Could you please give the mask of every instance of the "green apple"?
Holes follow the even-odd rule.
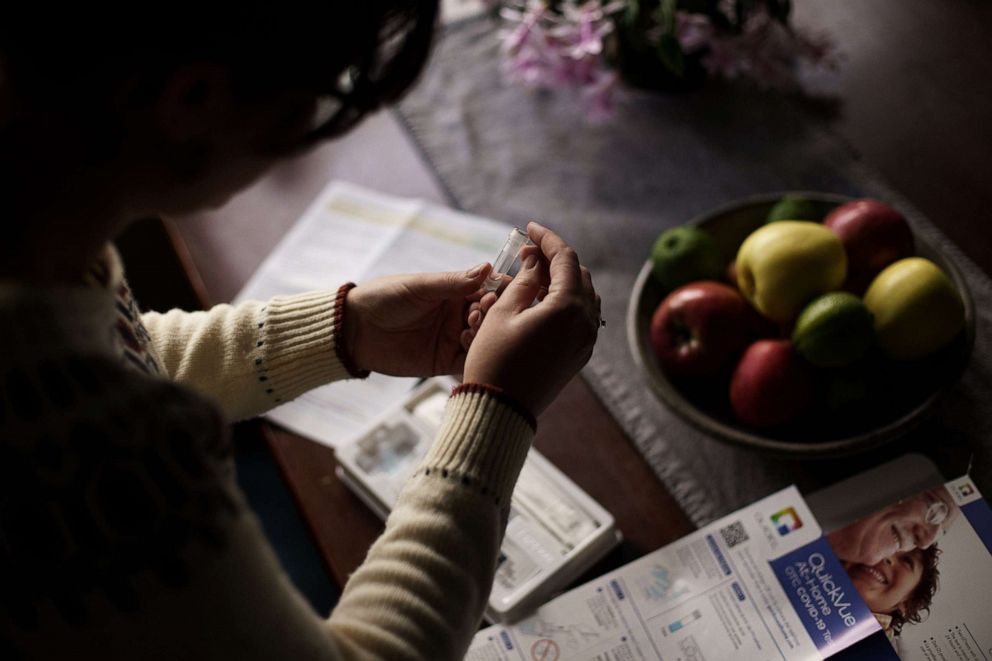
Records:
[[[946,274],[932,262],[920,257],[908,257],[891,264],[874,278],[864,296],[865,304],[874,316],[874,327],[878,343],[886,354],[895,360],[910,361],[922,358],[949,343],[962,329],[965,319],[965,310],[961,297]]]
[[[843,367],[854,363],[864,356],[874,342],[873,322],[871,313],[860,298],[848,292],[831,292],[817,297],[803,309],[797,318],[792,337],[795,348],[808,362],[821,367]]]
[[[703,280],[718,280],[722,277],[725,267],[718,247],[711,236],[704,230],[698,227],[688,225],[672,228],[662,233],[654,243],[651,254],[652,268],[655,278],[667,290],[672,290],[691,282]]]
[[[765,225],[749,235],[739,249],[736,260],[737,280],[739,289],[761,314],[775,322],[789,323],[810,300],[820,294],[840,288],[846,276],[847,261],[842,243],[834,233],[819,223],[812,222],[783,220]]]
[[[766,223],[776,222],[782,220],[796,220],[819,221],[822,219],[822,215],[811,201],[802,196],[793,194],[786,194],[778,203],[773,206],[765,220]]]

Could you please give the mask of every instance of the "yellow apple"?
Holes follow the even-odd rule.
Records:
[[[891,264],[875,277],[865,294],[864,303],[874,316],[874,326],[879,346],[893,359],[907,361],[922,358],[949,343],[962,328],[965,320],[965,310],[961,297],[946,274],[932,262],[920,257],[909,257]]]
[[[843,246],[836,234],[819,223],[785,220],[768,224],[750,234],[739,249],[736,260],[737,280],[739,289],[761,314],[774,321],[784,323],[793,320],[802,308],[815,296],[840,288],[846,277],[847,260]]]

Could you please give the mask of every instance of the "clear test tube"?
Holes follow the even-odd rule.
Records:
[[[502,284],[504,275],[510,274],[522,248],[530,243],[528,235],[518,228],[513,228],[510,232],[506,241],[493,263],[491,271],[484,284],[484,289],[488,292],[495,292]]]

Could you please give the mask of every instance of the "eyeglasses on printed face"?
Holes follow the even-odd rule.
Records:
[[[936,526],[942,524],[947,518],[950,512],[949,507],[945,501],[935,496],[929,492],[923,493],[923,498],[927,505],[927,508],[924,516],[924,520],[927,524]]]

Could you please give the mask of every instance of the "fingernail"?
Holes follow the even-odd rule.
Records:
[[[484,270],[488,263],[483,263],[473,268],[467,272],[467,276],[470,280],[475,278]]]
[[[536,255],[532,253],[527,256],[524,260],[522,265],[525,269],[529,270],[535,268],[538,262],[538,259]]]

